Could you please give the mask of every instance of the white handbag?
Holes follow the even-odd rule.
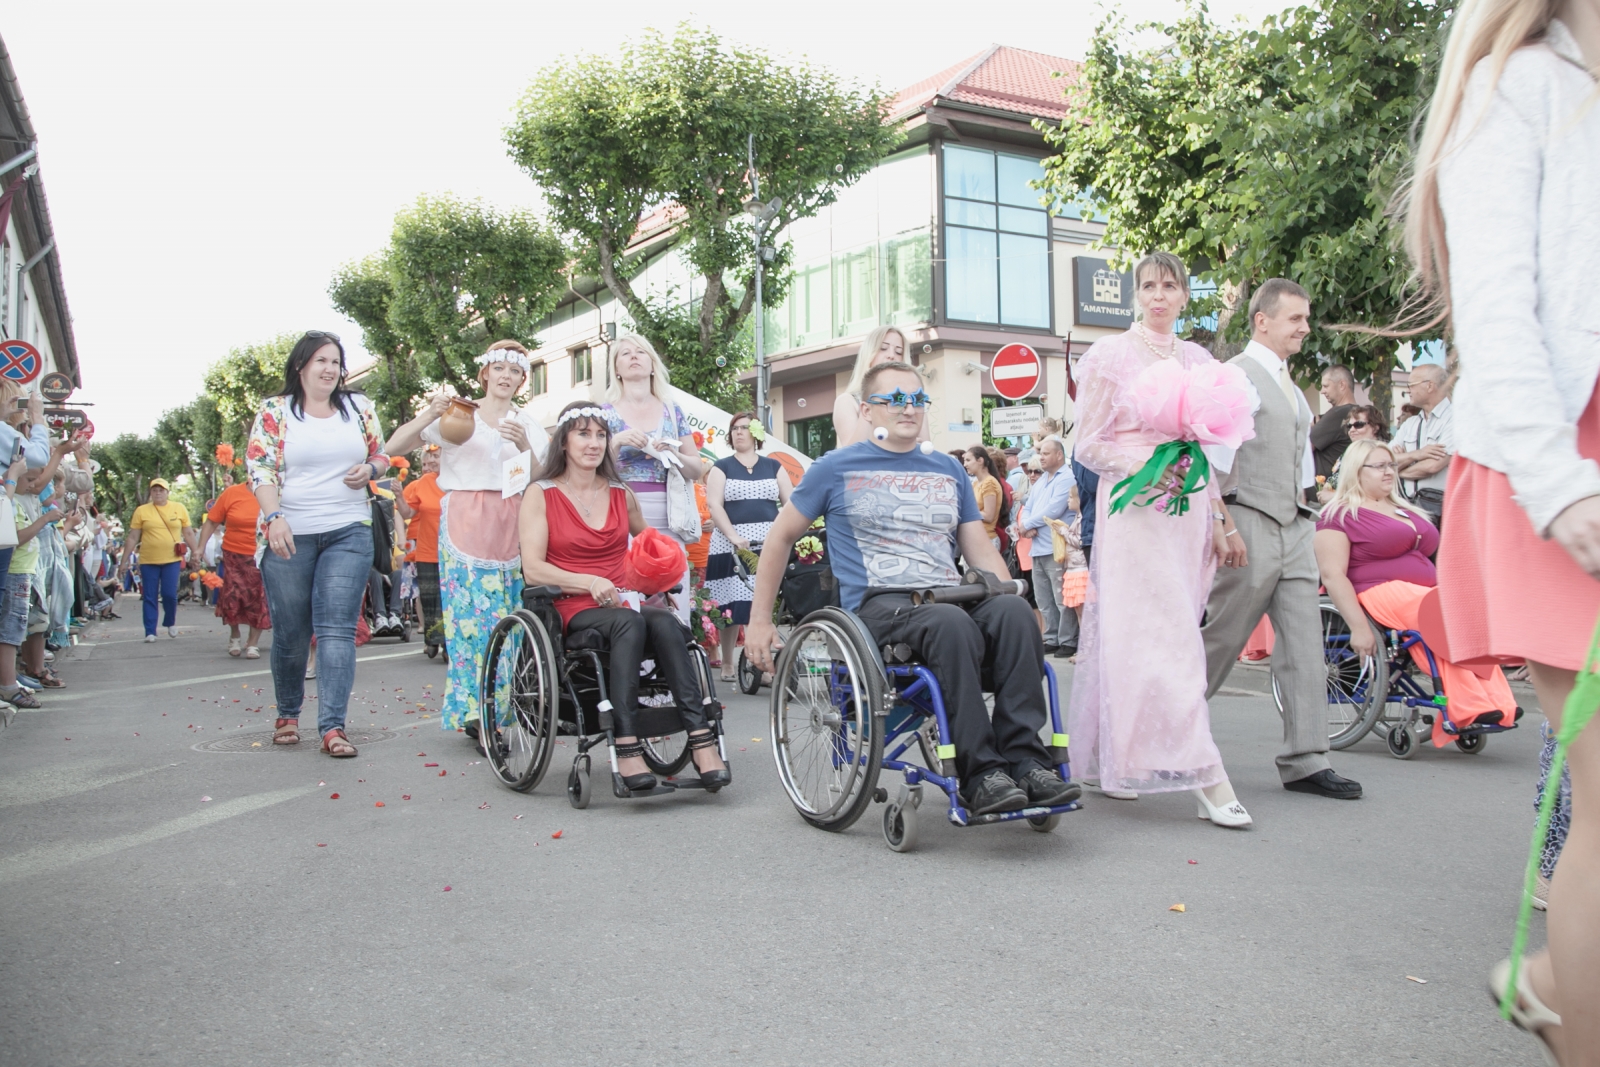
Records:
[[[702,524],[693,486],[683,475],[678,466],[668,463],[666,484],[668,528],[671,533],[687,544],[698,542],[702,532]]]
[[[9,494],[0,492],[0,550],[17,547],[18,543],[18,538],[13,500]]]

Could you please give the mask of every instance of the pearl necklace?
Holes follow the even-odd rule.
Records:
[[[1167,359],[1174,358],[1178,350],[1179,340],[1175,335],[1167,335],[1169,340],[1165,352],[1158,348],[1151,341],[1152,334],[1143,323],[1135,322],[1134,327],[1136,333],[1144,347],[1153,355],[1158,358]]]

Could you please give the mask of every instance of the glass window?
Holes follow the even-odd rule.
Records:
[[[924,145],[885,161],[875,170],[878,177],[878,233],[886,236],[929,227],[933,211],[932,188],[930,178],[931,155]]]
[[[991,202],[995,201],[995,153],[987,150],[948,145],[944,149],[944,160],[945,170],[944,191],[946,195]]]
[[[547,391],[547,363],[539,362],[532,365],[531,370],[532,386],[531,391],[533,396],[542,395]]]
[[[999,284],[1001,299],[1001,321],[1011,325],[1046,328],[1050,327],[1048,241],[1041,237],[1027,237],[1004,233],[999,235]]]
[[[580,348],[572,351],[572,382],[573,386],[590,383],[593,375],[591,350],[587,348]]]
[[[835,335],[841,337],[866,332],[877,324],[877,308],[878,286],[874,246],[863,251],[836,257],[833,274],[837,285],[835,315],[837,323]]]
[[[928,320],[931,316],[931,242],[927,230],[918,233],[903,235],[884,242],[883,251],[885,299],[884,321],[905,323]]]
[[[1039,193],[1028,184],[1044,175],[1038,158],[948,144],[943,148],[946,267],[946,306],[948,319],[1048,329],[1051,323],[1050,304],[1049,214],[1041,207]]]
[[[946,279],[949,319],[991,323],[999,322],[996,261],[997,257],[996,234],[992,231],[946,226]]]
[[[836,436],[831,414],[787,423],[786,439],[789,446],[798,450],[815,459],[836,447]]]
[[[829,258],[796,268],[791,284],[790,301],[793,307],[792,332],[794,346],[801,347],[821,342],[832,337],[831,264]]]

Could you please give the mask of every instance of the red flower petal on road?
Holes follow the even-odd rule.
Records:
[[[336,800],[340,798],[340,794],[336,792],[331,794],[330,795],[330,799]]]
[[[447,771],[443,770],[438,771],[438,776],[447,776]]]
[[[326,843],[318,843],[317,842],[316,847],[326,847]]]
[[[402,800],[410,800],[411,798],[410,794],[402,795]]]
[[[479,810],[489,809],[490,805],[487,801],[479,806]]]
[[[201,802],[210,802],[212,798],[209,796],[204,796],[201,798]]]
[[[452,887],[448,885],[442,888],[444,892],[448,892],[452,891]]]
[[[559,830],[552,833],[551,836],[554,839],[560,839],[565,831]]]
[[[385,803],[381,801],[375,802],[375,806],[380,808],[385,807]]]
[[[424,764],[425,768],[437,767],[440,765],[436,762],[429,762]]]

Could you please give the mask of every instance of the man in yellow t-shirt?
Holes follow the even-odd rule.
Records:
[[[169,501],[170,487],[163,478],[151,479],[149,501],[136,509],[127,526],[121,573],[126,573],[136,552],[139,556],[143,594],[143,617],[146,643],[156,641],[159,596],[159,613],[170,637],[177,637],[175,623],[178,586],[185,554],[198,559],[196,535],[183,504]]]

